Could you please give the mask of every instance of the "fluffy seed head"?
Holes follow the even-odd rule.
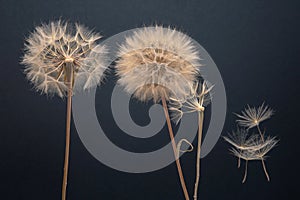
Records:
[[[157,26],[155,27],[146,27],[135,32],[134,35],[126,38],[125,44],[121,45],[119,52],[119,59],[116,65],[117,74],[119,77],[119,84],[125,87],[125,89],[128,93],[133,94],[138,100],[145,101],[152,99],[157,102],[163,97],[167,99],[174,94],[183,98],[187,94],[190,87],[193,83],[198,72],[200,64],[199,52],[194,47],[190,38],[179,32],[170,28],[165,28],[161,26]]]
[[[69,85],[76,90],[88,89],[97,85],[100,81],[105,70],[105,61],[104,56],[106,52],[105,47],[96,44],[96,41],[101,38],[101,36],[90,31],[82,25],[77,24],[73,25],[59,21],[55,21],[48,24],[43,24],[35,28],[34,32],[26,39],[25,48],[25,53],[21,63],[25,65],[25,71],[27,79],[31,81],[37,90],[50,95],[56,94],[61,97],[65,96]],[[73,74],[73,83],[68,83],[68,80],[71,73]]]

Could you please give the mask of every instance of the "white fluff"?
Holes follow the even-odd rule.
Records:
[[[146,27],[138,30],[131,36],[127,37],[125,43],[121,45],[118,53],[119,59],[116,65],[117,73],[119,77],[118,83],[123,86],[128,93],[133,94],[139,100],[144,101],[152,99],[156,102],[160,100],[162,96],[167,99],[174,94],[178,98],[184,98],[189,92],[191,87],[197,76],[199,71],[200,61],[199,53],[194,46],[191,39],[184,34],[170,28],[165,28],[161,26],[157,26],[155,27]]]
[[[74,90],[79,90],[88,89],[95,86],[100,83],[104,72],[106,68],[104,57],[106,53],[105,47],[96,44],[96,41],[102,37],[99,34],[93,33],[83,26],[78,24],[73,25],[59,21],[56,21],[36,27],[34,32],[26,39],[25,52],[22,62],[25,66],[25,72],[28,80],[32,82],[35,88],[43,93],[50,95],[56,94],[61,97],[65,96],[68,89],[65,81],[66,77],[65,70],[65,66],[67,62],[71,63],[74,71],[74,82],[72,86]]]

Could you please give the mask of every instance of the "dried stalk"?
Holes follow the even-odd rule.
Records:
[[[171,124],[171,121],[169,116],[168,109],[165,97],[163,97],[161,98],[164,111],[167,123],[168,128],[171,141],[174,154],[177,167],[177,169],[179,176],[181,184],[184,194],[186,200],[189,200],[189,195],[186,186],[182,170],[181,165],[179,160],[179,156],[175,156],[177,155],[177,149]]]
[[[198,139],[197,150],[196,167],[196,177],[194,191],[194,200],[197,200],[199,184],[200,174],[200,165],[201,147],[202,139],[203,125],[204,113],[203,111],[199,111],[198,114]]]
[[[67,105],[66,118],[66,134],[65,149],[64,168],[63,180],[62,187],[62,200],[66,200],[67,186],[68,169],[69,163],[70,141],[70,133],[71,117],[72,99],[73,87],[72,89],[73,81],[73,67],[72,63],[67,62],[65,66],[65,70],[66,74],[65,78],[65,82],[68,87]]]

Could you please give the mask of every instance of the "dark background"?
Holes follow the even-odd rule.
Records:
[[[247,104],[258,106],[264,101],[276,110],[276,115],[263,124],[269,134],[278,136],[281,144],[270,152],[267,165],[271,178],[271,182],[266,181],[260,162],[250,163],[247,183],[242,184],[243,169],[236,169],[236,159],[228,153],[228,146],[221,138],[210,154],[202,160],[202,175],[200,185],[200,200],[221,199],[257,199],[295,199],[299,194],[299,107],[300,27],[299,29],[300,12],[299,1],[276,0],[272,1],[252,0],[237,0],[233,1],[221,0],[164,0],[138,1],[112,0],[108,1],[96,0],[50,0],[46,1],[28,0],[15,0],[5,1],[1,0],[0,15],[1,24],[0,49],[0,108],[1,118],[0,141],[0,199],[41,199],[45,200],[60,199],[64,147],[65,109],[65,101],[56,97],[50,98],[38,94],[26,80],[19,63],[25,38],[39,23],[61,18],[80,22],[102,33],[106,38],[126,30],[155,23],[175,26],[199,42],[209,53],[217,65],[222,75],[227,92],[228,110],[223,135],[235,127],[232,112],[239,112]],[[102,164],[91,156],[81,142],[72,124],[71,152],[68,190],[68,199],[77,200],[111,199],[116,200],[178,200],[183,198],[175,164],[155,172],[143,174],[128,174],[111,169]],[[111,89],[115,83],[115,77],[111,74],[104,85],[97,91],[97,110],[102,118],[110,115],[107,105]],[[122,132],[115,128],[115,123],[108,116],[104,123],[105,128],[111,131],[111,137],[122,146],[136,145],[138,150],[143,151],[140,144],[131,138],[127,141]],[[188,187],[192,195],[194,178],[194,152],[183,156],[182,161]],[[140,125],[147,124],[147,105],[132,101],[132,116]],[[161,141],[168,141],[167,129],[162,129]],[[154,146],[150,140],[142,145],[147,151]]]

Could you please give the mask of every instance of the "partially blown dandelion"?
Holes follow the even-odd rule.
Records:
[[[176,98],[171,98],[171,102],[170,107],[172,118],[177,124],[185,112],[186,113],[197,112],[198,114],[198,142],[197,147],[196,168],[196,176],[194,190],[194,200],[197,200],[198,196],[198,192],[200,175],[200,161],[201,149],[202,137],[203,127],[204,113],[205,107],[210,101],[211,96],[209,92],[211,91],[212,87],[213,86],[207,86],[209,85],[207,81],[204,81],[203,83],[199,85],[199,82],[196,82],[191,89],[191,93],[190,94],[187,98],[182,101]]]
[[[25,53],[21,63],[25,65],[25,71],[27,79],[32,83],[37,90],[49,95],[57,95],[61,97],[67,96],[66,135],[66,143],[63,184],[62,189],[62,199],[66,199],[66,191],[69,155],[70,132],[71,110],[71,106],[73,91],[87,89],[94,87],[100,83],[103,74],[105,70],[105,61],[104,56],[106,52],[105,47],[96,45],[96,41],[100,39],[100,35],[92,32],[83,26],[78,24],[73,25],[59,21],[56,21],[36,27],[34,32],[27,38],[25,45]]]
[[[177,150],[166,101],[173,96],[183,99],[187,96],[194,81],[198,73],[200,64],[199,52],[194,47],[190,38],[179,32],[170,28],[165,28],[161,26],[155,27],[146,27],[135,32],[133,36],[126,38],[126,42],[120,47],[119,54],[119,59],[116,66],[116,70],[119,77],[118,83],[123,86],[127,92],[142,101],[152,100],[156,102],[162,101],[173,149],[176,156]],[[189,199],[179,159],[176,157],[176,162],[179,175],[185,198]]]

